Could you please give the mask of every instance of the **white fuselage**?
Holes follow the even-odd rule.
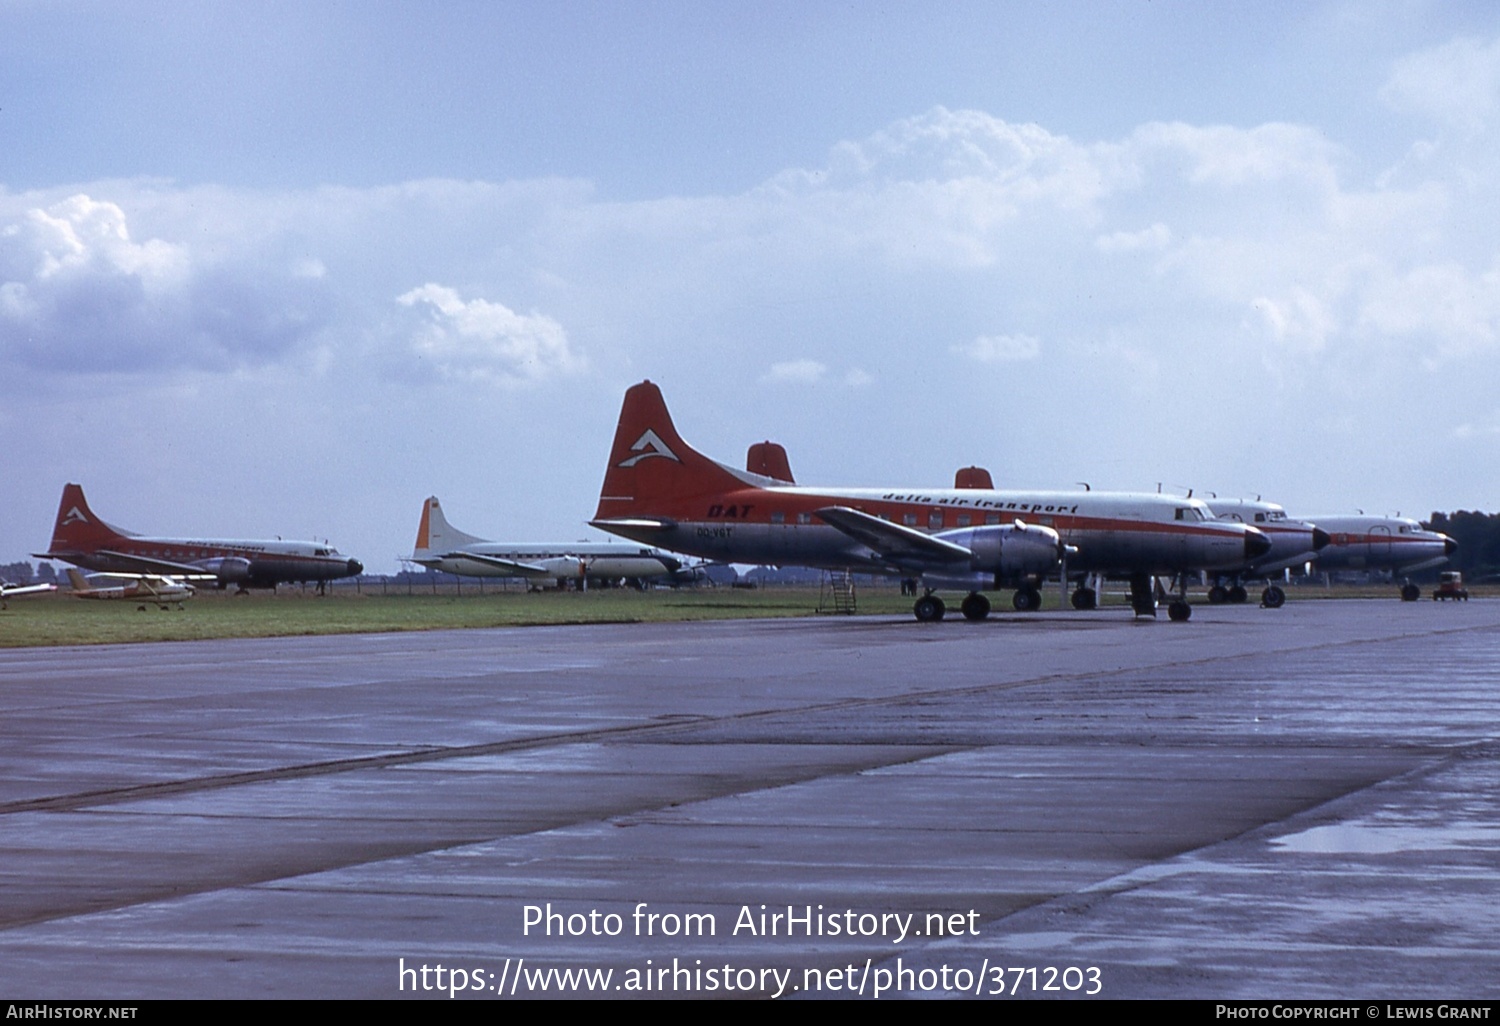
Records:
[[[1215,521],[1202,501],[1150,493],[1032,492],[967,489],[917,490],[764,486],[757,480],[741,491],[724,493],[695,503],[691,508],[664,509],[654,522],[601,518],[596,525],[627,537],[717,561],[889,571],[881,556],[842,532],[817,520],[816,509],[833,505],[845,506],[929,533],[972,526],[1007,524],[1018,519],[1057,530],[1062,542],[1076,550],[1067,558],[1069,573],[1163,573],[1236,566],[1248,560],[1247,548],[1264,549],[1264,537],[1243,525]]]
[[[1290,518],[1280,504],[1256,500],[1211,498],[1204,501],[1219,519],[1247,524],[1261,531],[1271,543],[1271,549],[1260,558],[1236,570],[1246,574],[1264,575],[1305,564],[1314,559],[1319,548],[1326,544],[1327,539],[1313,522]]]
[[[1330,543],[1317,553],[1316,568],[1327,571],[1372,569],[1408,572],[1440,565],[1456,550],[1458,544],[1446,535],[1425,529],[1415,519],[1356,515],[1328,515],[1308,518],[1331,537]]]
[[[461,546],[463,551],[520,565],[539,567],[545,571],[545,575],[530,574],[470,558],[460,552],[413,554],[413,562],[438,571],[463,576],[486,577],[544,576],[561,580],[579,580],[587,577],[600,578],[649,579],[670,573],[676,561],[639,546],[608,543],[574,543],[570,545],[485,542]]]

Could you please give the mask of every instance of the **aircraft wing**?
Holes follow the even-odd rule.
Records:
[[[1448,562],[1448,556],[1444,555],[1431,558],[1411,564],[1402,565],[1397,567],[1395,572],[1403,574],[1413,573],[1442,565]]]
[[[974,554],[967,548],[847,507],[833,506],[816,510],[815,515],[838,530],[873,550],[883,559],[895,566],[910,570],[950,568],[956,563],[967,567]]]
[[[13,586],[0,584],[0,597],[7,598],[56,590],[57,585],[48,583],[22,586]]]
[[[193,576],[203,578],[212,578],[216,575],[206,574],[203,567],[150,557],[135,555],[112,550],[99,550],[92,555],[109,558],[119,564],[131,567],[136,573],[178,576]]]
[[[1289,568],[1300,567],[1307,563],[1316,561],[1317,553],[1314,549],[1294,556],[1266,563],[1257,562],[1253,564],[1253,568],[1257,573],[1268,574],[1274,574]]]
[[[523,562],[461,550],[442,554],[444,558],[456,559],[460,558],[469,560],[509,572],[519,576],[531,578],[551,578],[557,575],[554,571],[538,564]]]

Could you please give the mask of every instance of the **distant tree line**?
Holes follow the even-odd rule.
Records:
[[[41,563],[35,570],[30,562],[23,561],[0,565],[0,581],[12,584],[50,583],[56,582],[56,574],[50,563]]]
[[[1434,512],[1427,526],[1450,536],[1458,543],[1458,549],[1442,569],[1455,569],[1462,572],[1466,581],[1473,582],[1500,580],[1500,514],[1490,514],[1474,511],[1458,511],[1451,513]]]

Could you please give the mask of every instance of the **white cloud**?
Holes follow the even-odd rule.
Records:
[[[283,357],[319,325],[324,313],[313,283],[294,284],[291,274],[251,274],[234,265],[240,254],[205,260],[186,244],[157,238],[134,242],[123,206],[79,193],[42,206],[22,207],[0,229],[0,362],[55,373],[140,373],[187,369],[229,370],[240,365]]]
[[[996,335],[992,336],[980,336],[967,343],[953,346],[950,351],[967,357],[979,363],[1002,363],[1037,359],[1041,350],[1038,338],[1027,335]]]
[[[429,283],[396,298],[405,307],[422,307],[428,313],[427,322],[417,329],[410,342],[411,351],[442,377],[510,384],[539,381],[552,376],[582,373],[587,367],[587,359],[572,352],[565,331],[556,320],[541,314],[520,315],[502,304],[479,299],[464,301],[453,288]]]
[[[1135,251],[1159,251],[1164,249],[1173,241],[1170,229],[1164,224],[1157,222],[1148,228],[1133,232],[1123,231],[1097,237],[1094,245],[1102,253],[1123,253]]]
[[[1483,41],[1470,38],[1462,38],[1408,55],[1395,63],[1391,76],[1381,92],[1381,97],[1394,108],[1424,114],[1442,123],[1472,132],[1487,124],[1493,117],[1500,102],[1500,40]]]
[[[777,384],[815,384],[823,378],[828,369],[824,364],[808,359],[775,363],[761,380]]]

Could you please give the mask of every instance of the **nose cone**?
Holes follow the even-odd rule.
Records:
[[[364,568],[362,563],[356,559],[350,558],[347,563],[348,576],[356,576],[362,573]]]
[[[1314,551],[1319,551],[1331,543],[1331,535],[1327,532],[1314,526],[1312,538],[1312,542]]]
[[[1245,536],[1245,557],[1247,561],[1253,561],[1267,554],[1272,549],[1272,542],[1263,532],[1255,528],[1247,526]]]
[[[1458,543],[1450,537],[1444,536],[1444,541],[1445,555],[1451,556],[1458,549]]]

